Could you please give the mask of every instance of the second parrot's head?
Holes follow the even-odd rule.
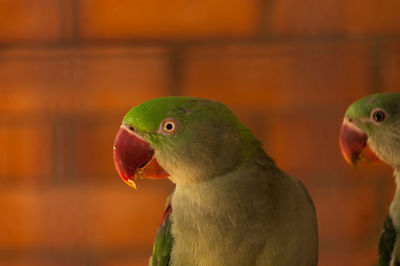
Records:
[[[400,167],[400,93],[386,93],[370,95],[355,102],[347,109],[341,130],[340,137],[340,147],[345,158],[350,164],[355,165],[358,161],[374,162],[378,162],[382,161],[396,168]]]
[[[125,116],[114,143],[113,152],[115,165],[119,174],[125,182],[131,186],[135,187],[134,179],[138,177],[151,178],[158,178],[169,177],[174,183],[185,184],[198,183],[222,174],[235,168],[244,160],[250,157],[260,145],[250,132],[235,116],[226,106],[218,102],[198,98],[184,97],[165,97],[151,100],[134,107]]]

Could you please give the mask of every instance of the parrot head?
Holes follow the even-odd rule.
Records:
[[[355,166],[359,162],[384,162],[392,166],[400,166],[400,93],[384,93],[371,95],[354,102],[347,110],[344,119],[340,134],[340,146],[346,161]]]
[[[243,160],[249,157],[251,153],[262,145],[253,136],[248,128],[244,126],[226,106],[218,102],[197,98],[172,96],[150,100],[136,106],[127,113],[123,119],[122,124],[115,139],[113,150],[114,164],[121,178],[129,185],[136,188],[134,180],[138,177],[143,178],[163,178],[168,177],[173,183],[186,184],[199,183],[213,178],[235,168]]]

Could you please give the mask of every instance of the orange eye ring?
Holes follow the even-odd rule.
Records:
[[[178,124],[176,120],[170,118],[166,118],[161,124],[161,128],[160,126],[162,132],[166,134],[171,134],[175,133],[178,127]]]

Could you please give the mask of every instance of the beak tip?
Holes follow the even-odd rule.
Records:
[[[136,183],[132,180],[134,179],[127,179],[126,183],[132,188],[136,190],[138,190],[137,187]]]
[[[353,160],[351,161],[347,161],[349,165],[353,167],[357,167],[358,163],[358,160]]]

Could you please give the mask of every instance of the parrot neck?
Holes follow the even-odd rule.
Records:
[[[280,182],[278,177],[281,172],[279,168],[267,156],[256,161],[247,161],[238,166],[234,171],[227,173],[204,182],[192,184],[176,184],[176,189],[172,198],[172,206],[175,213],[183,213],[182,219],[187,215],[186,210],[193,210],[192,216],[196,214],[200,217],[209,215],[214,216],[223,216],[227,218],[231,212],[241,212],[250,208],[246,205],[250,204],[253,209],[254,202],[246,199],[254,196],[248,191],[256,191],[264,189],[268,190],[269,187],[266,188],[254,186],[254,184],[266,183],[271,184],[276,182]],[[259,173],[267,170],[270,174],[268,182],[262,181],[266,178]],[[264,200],[268,201],[268,196],[262,196]],[[258,201],[258,204],[266,204],[266,202],[262,203]]]
[[[190,188],[194,185],[205,184],[203,185],[213,184],[212,180],[218,180],[223,178],[227,178],[230,174],[235,173],[249,165],[253,165],[258,163],[268,167],[276,167],[274,162],[263,150],[258,144],[254,145],[247,143],[248,147],[243,147],[245,144],[241,147],[237,145],[231,145],[231,150],[226,152],[227,148],[222,150],[219,146],[219,151],[215,153],[210,152],[207,156],[198,156],[194,159],[193,157],[187,162],[185,162],[186,157],[179,160],[179,164],[168,162],[168,161],[171,156],[165,158],[161,157],[158,157],[162,163],[167,162],[167,165],[165,168],[170,175],[168,178],[178,186]],[[188,151],[186,153],[187,157],[188,157],[195,153]],[[194,164],[195,159],[198,163]],[[228,144],[220,146],[224,147]]]
[[[395,193],[394,198],[390,206],[390,210],[389,213],[393,220],[394,227],[398,230],[400,229],[400,167],[396,169],[395,169],[394,173],[396,185],[396,189]]]
[[[307,236],[315,234],[315,226],[309,219],[309,215],[315,217],[309,201],[298,181],[282,172],[266,154],[252,161],[245,161],[232,171],[204,182],[192,184],[177,184],[171,200],[172,209],[171,216],[171,233],[175,236],[174,245],[171,256],[176,265],[221,265],[221,256],[226,256],[224,265],[256,265],[255,255],[265,248],[271,253],[288,246],[288,254],[295,245],[296,252],[300,252],[294,238],[286,241],[281,245],[283,232],[294,232],[286,221],[290,218],[297,217],[303,217],[292,224],[305,231]],[[275,263],[271,262],[261,265],[293,265],[295,264]],[[311,245],[310,250],[314,250],[312,240]],[[191,256],[187,254],[196,254],[196,256]],[[300,264],[304,265],[317,265],[315,264]]]

